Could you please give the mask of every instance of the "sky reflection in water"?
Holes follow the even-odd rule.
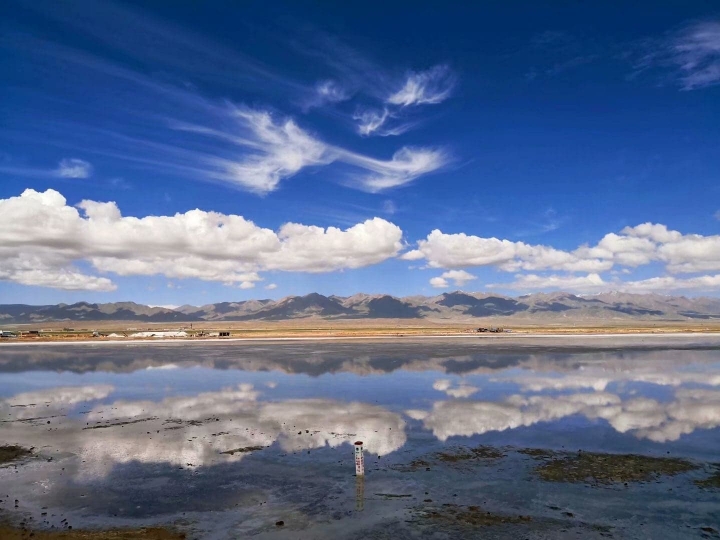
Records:
[[[275,345],[114,346],[13,347],[0,350],[0,437],[4,443],[36,448],[41,455],[65,461],[61,475],[55,469],[42,493],[27,491],[28,499],[63,497],[69,506],[78,486],[118,483],[118,475],[150,481],[157,473],[164,483],[192,473],[198,486],[219,475],[241,474],[252,501],[254,483],[246,477],[265,469],[262,485],[274,482],[298,463],[306,471],[321,470],[330,463],[351,467],[352,442],[363,439],[368,455],[398,463],[448,444],[487,444],[665,454],[708,460],[715,458],[720,441],[720,358],[715,345],[669,350],[655,348],[546,350],[539,348],[479,348],[473,343],[421,343],[312,343]],[[115,508],[119,494],[104,492],[91,504]],[[51,474],[50,466],[38,467],[31,473],[42,479]]]

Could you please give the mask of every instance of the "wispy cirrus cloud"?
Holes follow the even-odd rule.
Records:
[[[446,65],[437,65],[425,71],[409,72],[401,88],[389,95],[386,99],[387,103],[404,107],[416,105],[439,104],[450,96],[455,85],[456,79],[451,69]]]
[[[408,184],[420,176],[439,170],[450,162],[449,154],[443,149],[402,147],[388,160],[378,159],[343,148],[325,143],[300,127],[291,119],[274,117],[270,112],[230,106],[229,113],[235,123],[222,129],[212,128],[194,124],[173,123],[176,129],[221,139],[231,143],[244,152],[244,156],[216,158],[211,156],[199,157],[201,162],[196,170],[203,170],[211,178],[229,183],[259,194],[267,194],[277,189],[281,180],[292,177],[306,167],[327,165],[334,162],[340,162],[365,171],[351,175],[348,186],[370,192],[378,192]]]
[[[385,108],[381,110],[373,109],[357,110],[353,115],[353,120],[357,121],[357,131],[360,136],[379,136],[383,137],[392,136],[398,136],[404,134],[415,126],[418,122],[407,121],[403,120],[392,122],[397,119],[397,115]]]
[[[373,193],[379,192],[408,184],[420,176],[436,171],[447,165],[451,160],[449,154],[441,149],[404,147],[394,153],[390,160],[381,160],[336,148],[339,159],[347,163],[369,171],[368,173],[361,173],[355,177],[355,187]]]
[[[207,160],[219,168],[220,172],[209,172],[210,176],[236,184],[254,193],[265,194],[275,190],[281,180],[293,176],[305,167],[326,164],[333,161],[327,146],[302,129],[291,119],[276,121],[268,112],[234,108],[231,114],[249,130],[246,139],[236,138],[235,142],[250,150],[247,155],[239,159],[211,158]]]
[[[6,165],[0,166],[0,172],[19,176],[35,178],[54,178],[83,179],[90,178],[94,171],[93,165],[87,161],[76,158],[62,158],[55,169],[32,166],[22,165]]]
[[[93,166],[88,162],[81,159],[72,158],[70,159],[65,159],[61,160],[55,172],[59,177],[66,178],[79,178],[83,179],[88,178],[93,174]]]
[[[712,19],[690,23],[660,39],[650,39],[643,42],[642,52],[635,62],[636,74],[644,71],[655,70],[684,90],[695,90],[720,84],[720,20]]]
[[[369,109],[362,111],[357,111],[352,118],[358,122],[357,127],[358,133],[363,136],[371,135],[378,131],[383,126],[390,115],[388,109],[383,109],[382,111]]]

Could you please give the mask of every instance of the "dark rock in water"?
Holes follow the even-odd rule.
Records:
[[[284,525],[284,521],[280,520],[281,521],[277,521],[275,525],[279,527],[285,526]]]

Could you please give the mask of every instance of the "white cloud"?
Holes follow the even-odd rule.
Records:
[[[92,165],[88,162],[81,159],[71,158],[66,159],[62,159],[59,163],[58,167],[55,172],[57,176],[64,178],[81,178],[83,179],[88,178],[92,175],[93,169]]]
[[[409,411],[413,418],[422,420],[426,428],[442,441],[455,436],[470,436],[496,431],[501,431],[553,421],[579,414],[589,419],[604,419],[619,433],[629,433],[638,438],[644,438],[659,442],[673,441],[698,429],[712,429],[720,426],[720,392],[713,389],[678,389],[672,402],[662,403],[652,399],[642,398],[622,399],[616,395],[604,392],[583,393],[557,396],[536,395],[527,397],[515,395],[502,402],[474,401],[441,401],[434,404],[432,410],[424,414],[420,411]]]
[[[78,261],[88,261],[96,270],[123,275],[163,275],[171,279],[190,278],[227,283],[239,283],[242,288],[249,288],[262,279],[257,272],[265,270],[320,272],[357,268],[381,262],[396,255],[402,247],[402,231],[398,226],[380,218],[373,218],[344,230],[332,227],[325,228],[288,223],[277,232],[260,227],[241,216],[194,210],[169,216],[123,217],[117,205],[111,202],[82,201],[77,208],[68,205],[61,194],[51,189],[41,193],[28,189],[21,196],[0,200],[0,279],[26,284],[70,289],[111,290],[115,287],[108,278],[85,275],[72,265]]]
[[[397,123],[391,126],[388,126],[390,120],[397,117],[386,108],[382,110],[371,109],[357,110],[352,119],[357,121],[357,131],[359,135],[364,136],[372,136],[371,135],[384,137],[391,136],[397,136],[406,132],[414,126],[417,122],[411,122]]]
[[[386,109],[380,111],[369,109],[361,112],[359,111],[353,115],[353,119],[358,121],[357,129],[359,134],[365,136],[371,135],[383,126],[389,116],[389,111]]]
[[[698,23],[685,28],[669,43],[667,52],[670,62],[674,64],[678,71],[679,80],[684,90],[689,90],[716,85],[720,82],[720,20],[712,20]]]
[[[447,65],[438,65],[426,71],[409,73],[402,87],[387,98],[387,103],[402,106],[440,103],[449,97],[455,84],[455,78]]]
[[[267,290],[273,290],[277,288],[277,284],[273,283],[271,283],[263,287]]]
[[[432,287],[439,288],[448,288],[449,284],[447,280],[441,277],[434,277],[429,280],[429,282]]]
[[[479,390],[479,388],[469,385],[464,382],[459,383],[457,386],[453,387],[452,382],[447,379],[437,379],[433,385],[433,389],[443,392],[452,397],[457,398],[466,398],[475,393]]]
[[[447,164],[449,158],[446,152],[438,149],[405,147],[398,149],[390,160],[377,159],[339,147],[326,144],[297,125],[294,120],[274,118],[269,112],[238,108],[232,108],[232,118],[238,123],[223,130],[182,123],[173,123],[176,129],[222,139],[243,149],[245,154],[238,158],[202,156],[202,166],[191,169],[195,174],[202,173],[212,179],[230,183],[252,192],[263,195],[276,190],[282,180],[292,177],[307,167],[326,165],[338,161],[369,172],[356,175],[350,186],[367,191],[376,192],[406,184],[420,176],[437,170]],[[378,120],[367,120],[371,123],[365,128],[370,134]],[[402,132],[395,129],[393,134]]]
[[[301,129],[291,118],[276,123],[268,112],[255,111],[242,109],[234,109],[234,116],[250,130],[253,139],[243,142],[252,149],[251,153],[243,158],[234,160],[220,159],[212,160],[221,172],[211,174],[216,178],[235,183],[252,192],[263,194],[276,190],[280,180],[293,176],[306,167],[329,163],[333,160],[328,154],[328,147]]]
[[[402,447],[406,440],[403,416],[380,407],[358,402],[345,402],[321,399],[305,399],[271,402],[258,402],[259,391],[249,384],[242,384],[236,387],[189,396],[171,396],[158,402],[122,400],[97,406],[82,416],[64,415],[56,421],[53,432],[38,435],[38,428],[30,423],[13,424],[12,439],[22,444],[73,453],[78,455],[78,480],[88,480],[107,475],[116,464],[132,462],[147,463],[166,463],[191,468],[244,459],[245,453],[225,454],[220,453],[251,446],[269,446],[276,443],[287,452],[326,447],[335,448],[362,439],[368,452],[386,455]],[[41,408],[44,416],[67,411],[68,406],[106,397],[113,387],[80,387],[36,392],[32,397]],[[39,415],[35,407],[15,408],[10,407],[29,396],[20,395],[0,402],[3,418],[21,419]],[[110,424],[135,420],[143,421],[114,427]],[[67,391],[74,391],[76,397],[70,399]],[[96,426],[109,426],[99,429],[83,429]]]
[[[477,277],[464,270],[452,270],[444,272],[440,277],[431,278],[430,283],[433,287],[440,288],[447,288],[449,285],[447,280],[452,280],[456,286],[460,287],[464,286],[468,282],[477,279]]]
[[[524,291],[554,289],[568,291],[589,293],[594,292],[598,292],[611,288],[615,288],[621,283],[612,283],[613,287],[610,287],[611,284],[606,282],[596,273],[592,273],[584,276],[566,275],[556,275],[542,276],[534,274],[517,275],[515,281],[510,283],[498,283],[490,285],[491,288],[504,288]]]
[[[404,260],[427,259],[430,266],[437,268],[453,268],[477,266],[495,265],[509,271],[524,269],[530,270],[551,268],[572,271],[604,270],[612,267],[612,262],[595,259],[582,259],[575,254],[540,245],[535,246],[519,242],[474,236],[463,233],[455,234],[446,234],[436,229],[429,234],[426,239],[418,241],[418,248],[403,255]]]
[[[331,80],[327,80],[317,83],[316,88],[317,95],[323,102],[336,103],[348,99],[348,94],[342,86],[335,81]]]
[[[390,215],[392,215],[396,213],[398,209],[396,204],[395,204],[393,200],[388,199],[388,200],[383,201],[382,210],[383,213]]]
[[[453,280],[455,285],[460,287],[464,286],[468,282],[477,279],[477,276],[473,275],[466,271],[462,270],[453,270],[442,273],[441,277]]]
[[[444,441],[453,436],[469,436],[495,431],[502,431],[535,424],[539,422],[556,420],[571,415],[594,409],[595,407],[619,404],[621,400],[615,395],[603,393],[593,393],[591,394],[575,394],[557,397],[535,396],[527,398],[520,396],[510,396],[505,402],[475,401],[459,401],[453,400],[436,402],[423,422],[426,429],[430,429],[439,440]]]
[[[516,281],[509,283],[497,283],[488,286],[492,288],[505,288],[526,291],[551,289],[584,293],[591,293],[612,290],[635,293],[669,292],[676,291],[715,291],[720,290],[720,275],[708,275],[682,279],[671,276],[655,277],[642,280],[626,281],[605,281],[597,274],[589,274],[584,276],[564,275],[550,275],[542,276],[534,274],[516,275]]]
[[[417,242],[416,248],[405,253],[400,257],[405,260],[427,260],[429,267],[456,269],[483,266],[492,266],[507,272],[556,270],[567,274],[547,275],[517,273],[515,283],[505,284],[500,283],[492,286],[526,290],[554,288],[584,292],[595,292],[608,289],[645,291],[702,290],[719,290],[720,286],[716,275],[702,275],[682,279],[669,275],[634,281],[606,281],[600,274],[620,265],[616,275],[627,274],[629,269],[656,263],[664,264],[667,272],[671,274],[720,271],[720,235],[706,236],[695,234],[684,234],[669,229],[663,224],[644,223],[634,227],[626,227],[619,233],[608,233],[595,245],[583,245],[569,252],[546,245],[534,245],[504,239],[479,237],[463,233],[447,234],[435,229],[424,239]],[[444,274],[432,281],[433,287],[447,287],[449,276]]]
[[[340,158],[348,163],[372,171],[368,174],[358,176],[356,185],[361,189],[371,192],[378,192],[388,189],[405,185],[422,175],[438,170],[447,164],[450,159],[445,151],[438,149],[403,147],[394,154],[391,160],[384,161],[345,151],[340,151]]]
[[[600,365],[585,365],[579,370],[549,374],[533,373],[526,371],[519,375],[511,375],[494,377],[491,381],[500,383],[512,382],[518,384],[524,391],[529,392],[563,391],[581,389],[591,389],[599,392],[606,390],[611,383],[642,382],[662,386],[678,387],[682,385],[699,385],[720,386],[720,374],[709,373],[705,370],[679,370],[676,365],[669,361],[659,365],[657,359],[651,363],[639,361],[634,358],[618,366],[607,367],[607,362]]]

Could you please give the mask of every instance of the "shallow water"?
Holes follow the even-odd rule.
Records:
[[[720,527],[720,490],[694,484],[712,475],[720,458],[720,338],[626,338],[527,340],[466,338],[450,340],[188,344],[17,346],[0,348],[0,443],[33,447],[34,457],[0,467],[1,516],[39,528],[71,524],[74,529],[169,524],[188,532],[190,538],[284,537],[301,538],[609,537],[620,538],[711,538]],[[657,475],[643,482],[554,482],[542,480],[535,470],[541,461],[517,450],[539,447],[566,455],[580,451],[685,458],[697,468],[674,476]],[[464,523],[455,509],[469,506],[504,517],[530,517],[505,523]],[[462,456],[479,445],[497,448],[503,457],[442,460],[441,453]],[[366,474],[362,482],[355,477],[352,442],[364,441]]]

